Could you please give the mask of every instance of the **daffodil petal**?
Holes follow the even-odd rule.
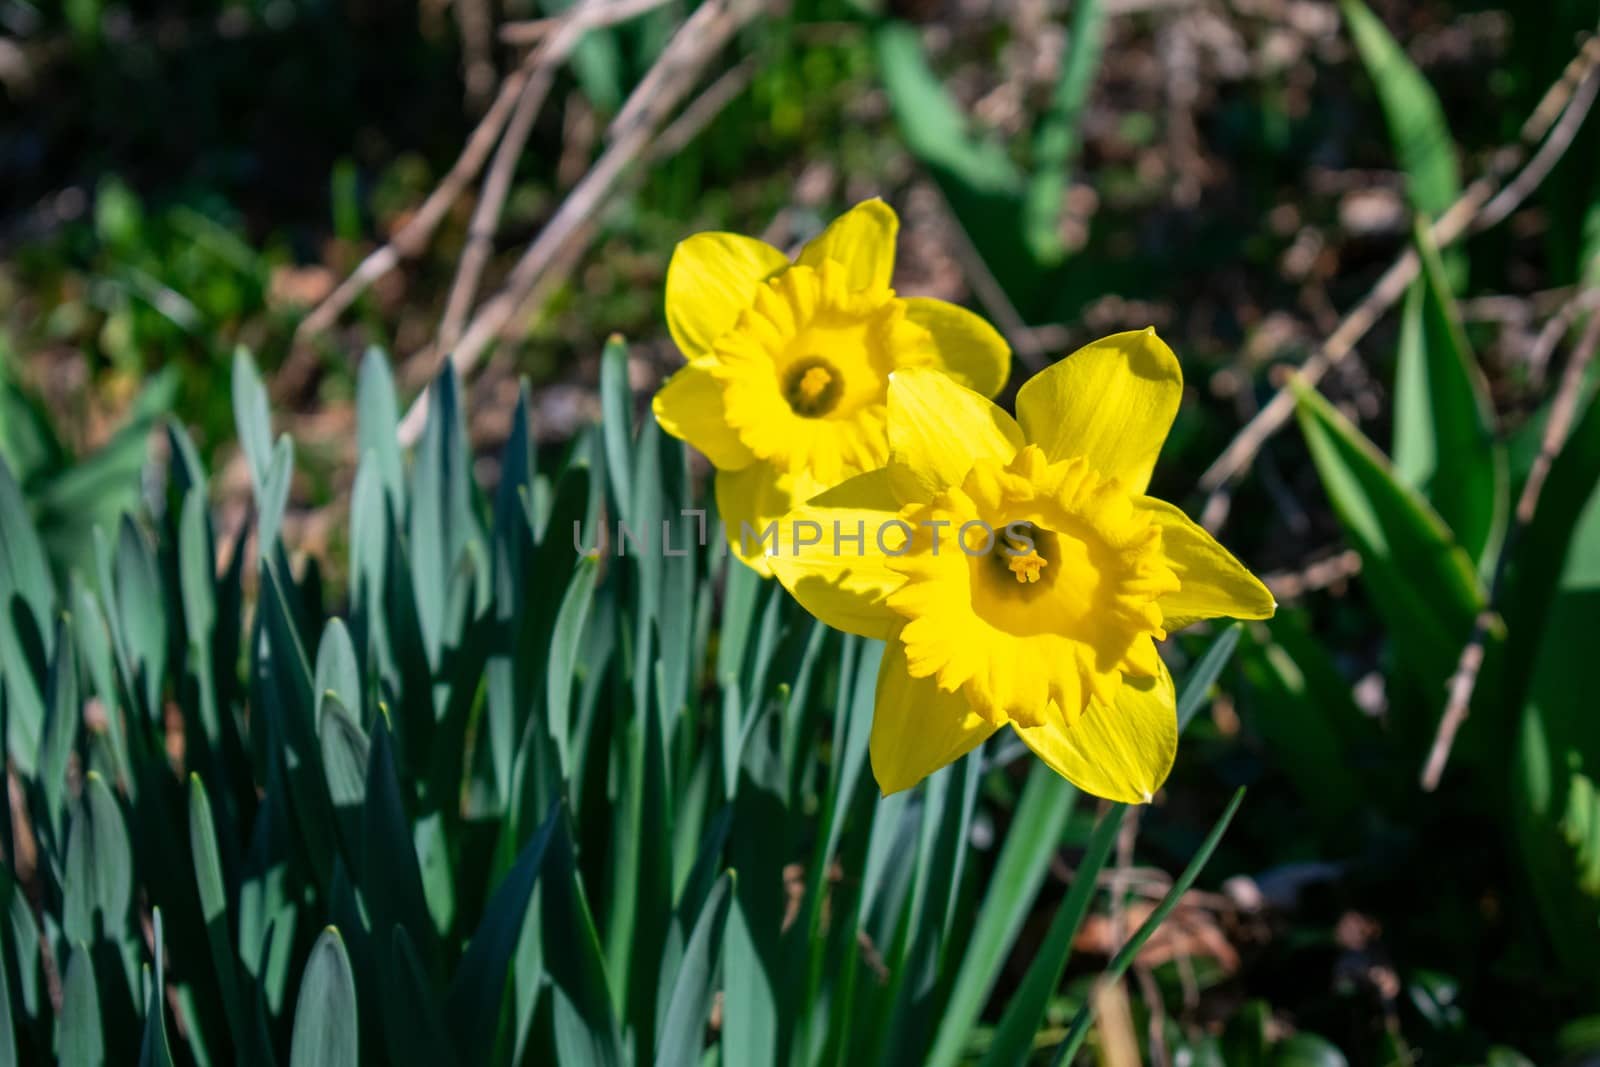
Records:
[[[1265,619],[1274,615],[1276,600],[1262,582],[1204,529],[1171,503],[1148,497],[1139,500],[1137,506],[1151,515],[1161,530],[1163,554],[1182,585],[1179,590],[1159,598],[1165,628],[1170,632],[1205,618]]]
[[[728,422],[723,400],[723,389],[706,366],[690,363],[673,374],[656,394],[652,402],[652,410],[661,427],[669,434],[687,442],[706,455],[718,470],[739,469],[750,464],[755,458]]]
[[[1086,793],[1125,803],[1148,803],[1167,778],[1175,757],[1178,734],[1174,689],[1170,675],[1163,665],[1155,678],[1126,678],[1112,706],[1093,701],[1070,727],[1063,719],[1043,727],[1014,727],[1025,743],[1053,769]]]
[[[755,462],[740,470],[718,472],[714,483],[718,510],[732,552],[764,577],[772,576],[767,554],[781,534],[782,517],[823,488],[806,474],[783,472],[770,463]]]
[[[962,386],[941,372],[923,368],[908,368],[893,372],[888,391],[889,476],[891,485],[902,503],[924,503],[947,487],[960,485],[976,460],[986,458],[1008,463],[1023,443],[1022,432],[1012,418],[986,398]]]
[[[994,397],[1004,386],[1010,374],[1011,352],[1005,340],[985,319],[958,305],[930,298],[905,298],[908,320],[927,330],[931,335],[943,369],[959,383],[987,397]]]
[[[1021,387],[1016,402],[1019,420],[1029,442],[1038,444],[1052,461],[1075,456],[1084,456],[1101,476],[1119,478],[1134,495],[1143,492],[1181,400],[1182,378],[1177,358],[1152,328],[1112,335],[1087,345],[1039,373]]]
[[[777,550],[765,560],[777,578],[811,614],[833,628],[872,638],[886,639],[898,625],[898,617],[888,608],[884,598],[904,581],[903,575],[889,569],[887,552],[898,551],[906,536],[902,528],[889,525],[898,516],[898,505],[888,485],[887,473],[882,469],[854,477],[789,513],[780,523]]]
[[[904,645],[892,638],[885,648],[878,679],[870,746],[870,759],[876,781],[885,795],[904,790],[969,752],[994,733],[997,727],[973,712],[959,693],[942,691],[932,678],[913,679],[907,671]]]
[[[820,234],[806,245],[797,258],[799,264],[819,269],[824,261],[831,260],[846,268],[846,287],[853,291],[887,287],[891,280],[899,222],[895,213],[883,200],[874,198],[861,203],[837,218]]]
[[[730,233],[708,232],[697,234],[679,243],[669,264],[665,284],[666,317],[671,334],[687,359],[709,355],[717,338],[734,326],[740,313],[752,303],[758,285],[789,266],[788,258],[780,251],[756,239]]]

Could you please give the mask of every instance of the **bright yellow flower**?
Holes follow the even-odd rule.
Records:
[[[1081,349],[1025,383],[1017,397],[1018,420],[944,376],[913,369],[896,373],[888,389],[889,464],[820,495],[785,519],[771,564],[778,577],[815,616],[842,630],[886,640],[870,749],[875,778],[886,793],[906,789],[1009,724],[1046,763],[1086,792],[1124,802],[1148,802],[1169,773],[1178,740],[1173,683],[1154,645],[1173,630],[1208,617],[1265,618],[1276,609],[1270,592],[1208,533],[1171,505],[1144,495],[1154,463],[1181,400],[1181,371],[1171,350],[1150,329],[1113,335]]]
[[[988,397],[997,393],[1008,377],[1010,352],[1002,338],[982,318],[942,300],[898,297],[890,287],[898,220],[886,203],[870,199],[840,217],[802,250],[795,262],[760,240],[727,233],[700,233],[680,243],[668,268],[665,310],[672,335],[689,362],[659,390],[652,407],[662,428],[703,452],[717,469],[716,492],[719,511],[734,551],[764,575],[770,572],[761,552],[760,531],[818,492],[887,463],[886,398],[890,373],[901,367],[934,368]]]

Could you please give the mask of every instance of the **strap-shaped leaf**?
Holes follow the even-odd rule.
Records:
[[[359,1018],[355,982],[349,958],[337,928],[330,926],[325,928],[314,944],[304,970],[295,1007],[290,1056],[290,1067],[359,1067]]]

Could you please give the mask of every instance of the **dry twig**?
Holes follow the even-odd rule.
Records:
[[[1346,550],[1310,563],[1298,570],[1265,575],[1262,580],[1280,604],[1294,600],[1308,592],[1324,589],[1346,580],[1361,572],[1360,554],[1353,550]]]
[[[1524,124],[1519,141],[1496,152],[1483,173],[1430,228],[1431,239],[1441,248],[1448,247],[1472,231],[1502,220],[1524,201],[1568,147],[1600,87],[1600,38],[1590,38]],[[1414,248],[1407,248],[1305,363],[1297,377],[1314,388],[1326,372],[1344,360],[1389,308],[1398,301],[1419,272],[1420,261]],[[1285,424],[1295,408],[1294,394],[1285,384],[1238,433],[1200,478],[1199,487],[1209,494],[1201,516],[1203,524],[1214,532],[1227,517],[1229,486],[1247,470],[1267,440]],[[1543,144],[1524,168],[1496,196],[1495,188],[1521,166],[1529,151],[1543,140]]]
[[[1476,618],[1472,634],[1462,651],[1456,669],[1447,685],[1447,703],[1421,775],[1422,789],[1430,792],[1437,788],[1457,734],[1469,714],[1470,703],[1484,659],[1488,635],[1496,625],[1498,598],[1510,554],[1534,516],[1544,485],[1554,459],[1564,445],[1576,415],[1586,371],[1600,345],[1600,316],[1592,316],[1563,373],[1536,456],[1517,502],[1514,519],[1495,565],[1485,608]]]
[[[504,286],[477,309],[448,356],[462,374],[469,370],[498,338],[578,229],[588,225],[605,203],[622,174],[647,151],[651,138],[669,112],[683,99],[707,63],[720,51],[735,31],[762,10],[761,0],[705,0],[674,34],[651,69],[633,91],[623,109],[631,124],[617,132],[606,150],[573,189],[517,262]],[[398,429],[403,444],[412,444],[419,435],[427,414],[429,391],[422,392],[411,405]]]
[[[534,53],[534,71],[525,84],[486,177],[480,197],[469,226],[468,241],[460,257],[439,330],[438,349],[447,351],[454,346],[475,302],[484,271],[493,252],[493,241],[518,163],[539,112],[552,87],[557,69],[563,64],[595,25],[598,12],[613,18],[623,0],[581,0],[569,17]],[[667,0],[627,0],[627,15],[635,17],[663,4]]]
[[[613,0],[609,3],[584,4],[566,16],[539,21],[550,26],[550,33],[567,38],[558,44],[553,38],[548,47],[534,50],[502,83],[497,96],[470,136],[455,164],[419,208],[390,241],[367,256],[347,278],[300,322],[295,332],[292,355],[278,375],[279,388],[290,392],[305,376],[309,341],[329,328],[372,285],[398,267],[403,260],[414,258],[425,250],[440,222],[481,171],[536,74],[544,70],[547,81],[553,67],[565,60],[585,32],[631,19],[662,5],[666,0]]]

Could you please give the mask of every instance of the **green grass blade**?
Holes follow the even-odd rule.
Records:
[[[1014,812],[971,935],[965,947],[926,1062],[929,1067],[951,1067],[959,1061],[972,1026],[977,1022],[1002,966],[1030,912],[1077,799],[1079,791],[1040,761],[1034,763]]]
[[[1207,704],[1211,689],[1237,648],[1244,627],[1236,622],[1227,626],[1211,643],[1201,658],[1188,673],[1177,703],[1178,728],[1181,735],[1201,709]]]
[[[174,1067],[164,1023],[164,1006],[166,998],[165,982],[163,925],[161,910],[156,907],[153,912],[154,973],[146,992],[146,1013],[139,1067]]]
[[[1041,264],[1058,264],[1065,255],[1060,233],[1060,214],[1071,167],[1080,145],[1079,126],[1102,51],[1106,17],[1104,0],[1074,0],[1066,53],[1048,111],[1041,119],[1033,142],[1033,172],[1027,184],[1024,202],[1024,225],[1027,242]]]
[[[1113,983],[1121,980],[1138,953],[1190,888],[1210,858],[1243,800],[1246,791],[1240,787],[1189,863],[1160,903],[1112,960],[1098,980],[1103,983]],[[1093,1003],[1092,998],[1081,1007],[1053,1061],[1059,1067],[1069,1063],[1086,1038],[1093,1019]]]
[[[613,1005],[601,945],[576,867],[576,858],[564,821],[559,826],[546,853],[546,865],[541,884],[543,958],[552,986],[556,1062],[611,1067],[622,1067],[628,1060]]]
[[[717,880],[706,900],[687,943],[681,963],[672,976],[663,971],[658,1001],[666,1005],[657,1038],[656,1064],[660,1067],[694,1067],[701,1062],[702,1043],[716,987],[715,982],[723,935],[732,901],[734,874],[728,871]]]
[[[514,865],[492,897],[453,977],[446,1001],[446,1020],[463,1063],[489,1063],[497,1033],[508,967],[525,922],[550,840],[563,813],[557,806],[523,848]]]
[[[1092,835],[1083,858],[1074,874],[1072,884],[1017,992],[1010,1000],[996,1029],[993,1041],[983,1060],[984,1067],[1003,1067],[1026,1062],[1036,1032],[1069,958],[1073,939],[1087,914],[1100,872],[1115,842],[1126,806],[1113,803],[1101,818]]]
[[[603,436],[606,471],[616,516],[622,522],[632,525],[633,491],[633,428],[632,395],[628,375],[628,350],[626,341],[619,335],[614,334],[607,340],[601,356],[600,387],[602,413],[601,430]]]
[[[1496,441],[1487,383],[1468,343],[1444,265],[1425,225],[1417,225],[1415,237],[1423,272],[1410,288],[1404,305],[1395,381],[1393,451],[1395,475],[1426,497],[1484,575],[1493,570],[1509,512],[1509,479],[1505,448]]]
[[[1375,14],[1360,0],[1341,0],[1341,9],[1353,41],[1378,94],[1396,156],[1407,177],[1409,197],[1417,210],[1430,217],[1440,216],[1460,194],[1460,176],[1451,133],[1437,94]]]
[[[1297,414],[1322,482],[1346,535],[1362,559],[1362,580],[1396,647],[1396,660],[1424,692],[1435,695],[1435,708],[1417,707],[1431,736],[1434,710],[1443,705],[1444,687],[1484,601],[1472,562],[1431,507],[1395,477],[1386,458],[1318,393],[1297,383]],[[1415,732],[1420,723],[1414,721],[1407,725]]]

